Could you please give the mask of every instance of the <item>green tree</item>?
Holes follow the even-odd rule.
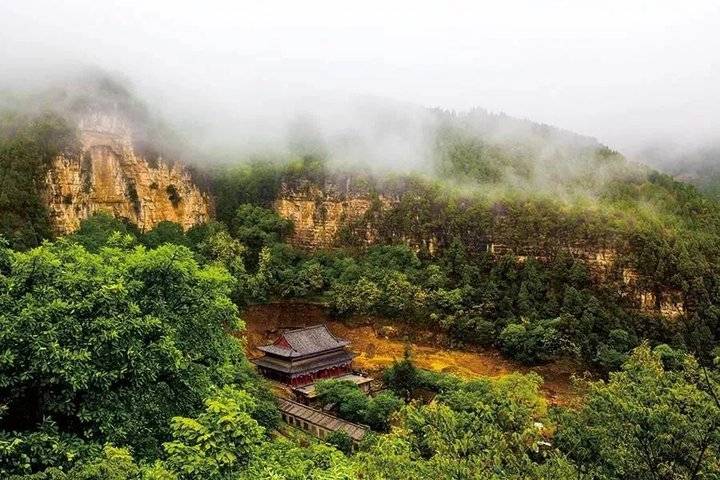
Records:
[[[40,445],[67,445],[57,450],[83,455],[83,442],[128,444],[141,458],[153,457],[168,434],[170,417],[193,414],[201,407],[203,398],[217,385],[238,384],[260,396],[262,391],[244,356],[241,343],[227,332],[239,331],[243,326],[229,297],[232,280],[225,270],[216,266],[200,267],[187,248],[169,245],[150,251],[138,246],[132,250],[105,247],[96,255],[75,244],[44,245],[26,253],[10,253],[10,270],[0,276],[0,395],[5,411],[0,420],[6,453],[0,459],[1,473],[33,471],[45,466],[67,464],[74,457],[33,455],[23,460],[30,450],[40,451]],[[272,404],[263,399],[262,417],[273,426]]]
[[[415,366],[411,359],[411,352],[409,348],[405,348],[403,360],[394,361],[392,365],[383,372],[383,379],[386,385],[409,403],[416,388],[422,386],[422,382],[419,371]]]
[[[396,396],[391,392],[381,392],[370,399],[365,410],[364,423],[370,426],[373,430],[381,432],[387,432],[390,428],[390,421],[393,414],[401,409],[404,403],[401,399]]]
[[[337,449],[325,444],[314,444],[304,447],[283,439],[279,439],[275,441],[264,443],[257,454],[253,456],[250,462],[236,478],[238,480],[274,479],[281,480],[354,480],[358,478],[358,467],[356,463],[350,461]]]
[[[231,227],[235,238],[248,248],[248,268],[254,272],[258,263],[258,255],[262,248],[279,242],[292,231],[292,222],[281,217],[271,210],[249,204],[242,204],[237,209]]]
[[[37,246],[44,240],[52,236],[47,208],[43,199],[43,181],[53,159],[59,155],[73,156],[77,154],[79,149],[75,130],[62,117],[49,112],[36,115],[24,115],[12,112],[0,112],[0,235],[4,235],[14,248],[24,249]]]
[[[121,220],[106,212],[98,212],[81,221],[79,229],[67,238],[78,243],[91,252],[98,252],[102,247],[106,246],[111,238],[116,234],[129,235],[134,239],[140,236],[139,230],[135,227]]]
[[[337,409],[339,416],[348,420],[355,422],[364,423],[369,400],[366,394],[361,391],[353,382],[345,380],[324,380],[317,383],[315,389],[318,400],[324,405],[335,405]]]
[[[384,432],[388,431],[392,414],[401,408],[404,402],[391,392],[384,392],[369,398],[354,382],[338,380],[324,380],[316,384],[316,391],[318,399],[323,406],[335,406],[340,417],[355,422],[366,424],[376,431]]]
[[[249,415],[255,407],[254,401],[246,392],[226,387],[205,401],[205,410],[195,418],[173,417],[172,422],[172,430],[173,440],[164,444],[169,469],[178,473],[181,479],[221,479],[240,472],[257,452],[264,439],[264,429]]]
[[[442,385],[441,392],[430,405],[409,404],[398,414],[397,425],[390,434],[370,439],[364,449],[354,457],[360,462],[364,478],[378,479],[455,478],[551,479],[582,478],[574,466],[547,442],[547,435],[552,428],[547,417],[547,405],[539,393],[540,378],[534,375],[527,376],[516,374],[496,380],[487,379],[467,381],[439,377],[437,384]]]
[[[143,243],[150,248],[156,248],[167,243],[178,245],[190,246],[190,242],[186,236],[182,226],[177,223],[169,221],[161,221],[153,229],[145,233],[142,238]]]
[[[346,454],[351,454],[353,445],[352,440],[346,432],[339,430],[331,432],[326,438],[325,441],[329,444],[333,446],[342,452]]]
[[[608,382],[599,381],[591,384],[587,396],[580,410],[566,410],[560,416],[556,439],[559,447],[579,464],[584,465],[596,478],[630,478],[642,480],[717,478],[720,474],[720,405],[717,394],[720,390],[717,371],[709,372],[699,366],[692,357],[686,357],[682,370],[666,370],[660,353],[651,351],[646,344],[634,350],[621,371],[612,373]]]
[[[570,339],[561,330],[563,319],[558,317],[557,319],[533,321],[520,324],[512,323],[504,328],[499,337],[499,341],[502,351],[512,357],[529,364],[549,361],[564,355],[573,355],[577,353],[577,349]]]

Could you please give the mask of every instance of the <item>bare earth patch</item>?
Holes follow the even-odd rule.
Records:
[[[246,325],[247,350],[250,357],[255,357],[261,354],[256,348],[275,339],[281,329],[325,323],[333,334],[351,340],[351,350],[359,354],[354,363],[356,368],[374,374],[403,357],[406,345],[410,345],[414,361],[419,368],[449,373],[468,378],[479,377],[497,377],[516,372],[526,373],[535,372],[545,380],[541,391],[552,404],[562,404],[570,402],[578,396],[571,383],[571,375],[579,373],[575,364],[569,361],[559,361],[535,367],[527,367],[505,358],[495,349],[478,350],[445,348],[438,346],[438,335],[430,332],[416,331],[392,327],[378,327],[377,319],[355,318],[346,323],[335,320],[322,305],[302,302],[280,302],[248,307],[243,314]]]

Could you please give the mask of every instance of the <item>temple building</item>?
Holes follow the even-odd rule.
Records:
[[[257,347],[266,355],[253,360],[260,373],[266,377],[286,384],[294,388],[308,387],[318,380],[352,376],[351,364],[353,359],[356,355],[347,349],[349,342],[336,337],[329,332],[325,325],[318,325],[284,332],[272,345]]]

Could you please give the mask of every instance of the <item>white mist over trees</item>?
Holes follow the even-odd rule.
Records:
[[[311,118],[322,124],[328,110],[345,114],[339,125],[354,125],[351,116],[363,114],[346,106],[355,97],[372,97],[382,104],[390,99],[422,106],[466,111],[476,106],[586,134],[624,153],[635,153],[647,144],[669,137],[679,145],[703,143],[716,137],[715,125],[720,124],[720,68],[714,58],[720,44],[720,7],[715,1],[696,0],[678,9],[675,2],[581,2],[516,0],[493,5],[467,1],[421,5],[416,2],[365,2],[355,7],[324,1],[301,4],[284,1],[242,3],[212,1],[199,5],[156,0],[135,5],[117,1],[73,0],[60,4],[46,0],[4,2],[0,9],[0,63],[4,68],[0,83],[27,85],[43,82],[49,74],[88,64],[127,75],[149,101],[190,133],[208,136],[208,148],[218,146],[218,137],[228,143],[272,144],[285,133],[288,122]],[[398,136],[385,139],[391,148]],[[336,124],[337,115],[326,120]]]

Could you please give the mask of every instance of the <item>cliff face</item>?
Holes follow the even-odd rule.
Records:
[[[399,194],[395,192],[384,195],[373,194],[367,189],[352,187],[350,179],[343,182],[326,182],[320,186],[308,181],[283,185],[274,206],[279,215],[293,221],[295,229],[290,242],[298,247],[313,250],[335,247],[339,241],[339,235],[344,225],[355,221],[352,233],[357,238],[350,239],[354,245],[370,245],[377,240],[378,235],[371,221],[360,225],[356,223],[368,220],[366,215],[373,207],[379,211],[391,209],[399,202]],[[670,290],[653,291],[643,286],[642,279],[634,269],[623,264],[620,252],[617,247],[583,245],[555,246],[551,252],[539,245],[530,244],[514,248],[504,243],[502,238],[478,237],[475,246],[498,258],[507,254],[514,255],[518,262],[523,262],[530,258],[549,260],[561,250],[586,264],[595,282],[612,286],[621,296],[629,299],[640,311],[651,314],[659,314],[667,318],[676,318],[685,314],[685,306],[681,293]],[[434,255],[444,240],[436,236],[425,238],[401,236],[393,239],[405,243],[413,249]]]
[[[321,249],[335,246],[342,226],[360,220],[375,205],[385,209],[394,203],[394,199],[384,196],[373,197],[368,189],[351,185],[351,179],[347,179],[343,182],[330,182],[319,186],[308,181],[295,182],[291,184],[283,184],[279,197],[274,204],[274,208],[281,217],[294,221],[294,235],[289,240],[293,245],[308,249]],[[367,224],[362,237],[357,239],[357,243],[371,244],[375,238],[371,224]]]
[[[178,223],[185,229],[210,219],[211,206],[208,196],[195,187],[187,170],[180,165],[167,163],[161,159],[156,162],[151,162],[135,151],[131,128],[119,115],[104,113],[93,113],[83,117],[79,125],[81,154],[71,158],[59,156],[53,160],[45,179],[45,197],[53,227],[58,234],[71,233],[79,227],[80,221],[97,212],[106,212],[135,224],[143,231],[150,229],[158,223],[166,220]]]

